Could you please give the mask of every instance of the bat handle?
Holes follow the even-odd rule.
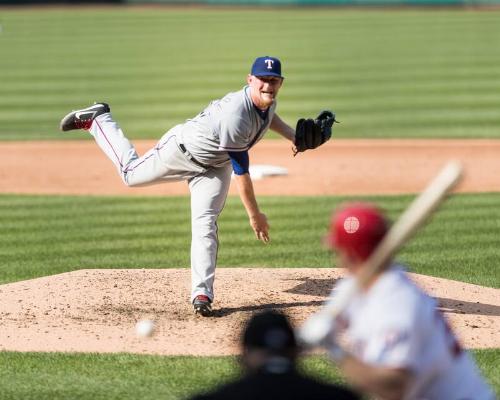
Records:
[[[356,279],[352,278],[344,283],[341,291],[334,293],[320,311],[309,317],[303,325],[299,329],[297,333],[298,339],[303,345],[312,347],[320,345],[326,340],[334,328],[335,320],[340,313],[345,309],[350,301],[356,294],[360,288]]]

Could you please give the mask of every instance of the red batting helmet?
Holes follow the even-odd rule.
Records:
[[[376,207],[368,203],[352,203],[339,208],[332,217],[330,225],[330,231],[326,239],[330,248],[340,250],[354,257],[363,261],[368,258],[384,236],[388,229],[388,222],[381,211]]]

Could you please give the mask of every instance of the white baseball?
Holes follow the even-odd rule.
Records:
[[[150,320],[141,320],[137,322],[135,327],[136,335],[140,337],[149,337],[153,334],[155,326],[155,325],[154,321]]]

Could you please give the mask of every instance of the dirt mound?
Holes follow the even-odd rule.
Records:
[[[306,317],[318,309],[343,271],[339,269],[321,269],[315,268],[283,269],[218,268],[217,272],[215,314],[212,319],[195,316],[189,303],[190,273],[188,269],[121,270],[83,270],[4,285],[0,286],[0,350],[82,352],[124,352],[172,355],[225,355],[238,353],[238,337],[244,321],[254,312],[269,308],[278,309],[287,313],[296,324],[303,322]],[[500,347],[500,290],[436,278],[411,274],[417,283],[438,299],[463,344],[470,348]],[[135,336],[134,324],[142,318],[152,318],[156,323],[155,333],[151,338],[141,339]]]

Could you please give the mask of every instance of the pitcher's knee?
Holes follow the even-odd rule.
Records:
[[[206,237],[215,236],[217,231],[217,226],[216,222],[217,220],[217,216],[207,216],[202,218],[196,219],[192,221],[192,232],[193,236]]]
[[[126,173],[122,173],[122,175],[121,175],[123,183],[128,187],[136,187],[141,186],[141,183],[138,182],[134,180],[132,176]]]

